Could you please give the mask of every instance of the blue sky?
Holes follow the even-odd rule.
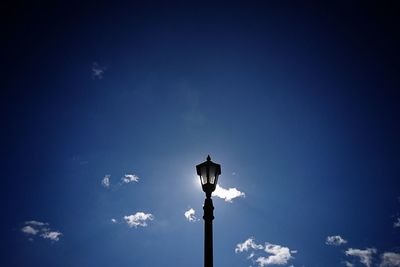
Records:
[[[1,96],[2,145],[1,228],[1,266],[203,266],[203,232],[202,209],[204,198],[194,167],[208,156],[221,165],[222,173],[214,200],[214,265],[238,267],[291,266],[378,266],[383,267],[400,266],[400,201],[399,170],[400,162],[399,27],[398,8],[391,3],[340,1],[336,3],[253,2],[237,1],[213,3],[201,2],[136,2],[114,3],[95,0],[81,4],[61,2],[50,4],[6,4]]]

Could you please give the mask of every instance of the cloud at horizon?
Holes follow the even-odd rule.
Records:
[[[350,248],[345,251],[345,255],[347,256],[351,256],[359,258],[360,263],[361,263],[368,267],[371,267],[373,255],[377,253],[377,250],[374,248],[358,249]]]
[[[270,243],[265,241],[264,245],[255,243],[254,238],[250,237],[242,243],[238,243],[235,249],[235,253],[250,252],[250,253],[246,258],[254,263],[252,264],[256,264],[260,267],[263,267],[269,265],[286,265],[291,260],[295,258],[291,255],[297,253],[297,250],[291,250],[287,247]]]
[[[379,266],[380,267],[399,267],[400,265],[400,253],[386,252],[381,255],[381,262]]]

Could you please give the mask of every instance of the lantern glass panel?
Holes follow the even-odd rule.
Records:
[[[215,180],[216,176],[216,170],[215,166],[211,164],[211,166],[209,166],[209,182],[210,184],[214,184],[216,179]]]
[[[201,169],[201,174],[200,176],[201,182],[203,185],[207,183],[207,169],[204,165]]]

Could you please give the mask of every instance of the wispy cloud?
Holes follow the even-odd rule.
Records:
[[[29,225],[28,225],[26,226],[25,226],[22,228],[21,229],[22,232],[29,235],[35,235],[40,231],[36,229]]]
[[[141,212],[137,212],[137,213],[130,215],[128,215],[124,216],[124,219],[128,225],[128,226],[132,228],[133,227],[137,228],[138,226],[145,227],[147,226],[147,221],[150,221],[154,219],[154,217],[152,214],[148,213]]]
[[[48,239],[52,241],[59,241],[60,237],[62,233],[58,231],[55,231],[49,228],[49,223],[42,222],[33,220],[29,221],[24,222],[25,226],[21,228],[21,232],[28,236],[30,236],[30,240],[34,240],[32,238],[33,236],[37,236],[37,234],[44,239]]]
[[[367,248],[363,250],[359,249],[350,248],[345,251],[346,256],[351,256],[358,257],[361,263],[368,267],[370,267],[372,263],[373,254],[374,254],[378,251],[374,248]]]
[[[100,65],[96,62],[93,62],[92,67],[92,77],[95,81],[97,79],[99,80],[103,78],[106,68],[106,67]]]
[[[398,220],[397,221],[393,223],[393,227],[395,228],[399,228],[400,226],[400,217],[396,219]]]
[[[117,188],[126,184],[133,183],[138,183],[140,178],[137,175],[133,174],[124,174],[121,178],[120,182],[116,183],[112,185],[111,182],[111,176],[110,174],[106,174],[101,180],[101,184],[103,187],[108,188],[112,187],[113,189],[117,189]]]
[[[245,193],[238,190],[239,189],[233,188],[225,189],[217,184],[216,187],[215,191],[212,194],[212,195],[223,199],[227,202],[232,202],[233,199],[240,197],[245,197]]]
[[[139,180],[139,177],[137,175],[133,174],[125,174],[121,179],[122,183],[127,183],[136,182],[136,184]]]
[[[382,254],[381,258],[382,260],[380,265],[378,266],[383,267],[399,267],[400,265],[400,254],[398,253],[388,252],[386,252]]]
[[[255,243],[254,238],[250,238],[245,241],[236,245],[235,252],[238,253],[247,251],[250,252],[249,256],[246,258],[257,264],[261,267],[268,265],[284,265],[288,264],[289,260],[293,259],[292,253],[293,254],[298,252],[295,250],[291,250],[287,247],[266,242],[264,245]],[[268,254],[265,255],[260,255],[259,252],[262,251]]]
[[[117,220],[114,218],[112,218],[111,221],[113,224],[117,223]]]
[[[333,236],[328,236],[326,239],[325,244],[330,245],[339,246],[347,243],[347,240],[343,239],[340,235],[337,235]]]
[[[344,262],[344,263],[346,267],[354,267],[354,264],[351,263],[347,261]]]
[[[26,221],[25,224],[28,225],[43,226],[49,225],[49,223],[39,222],[41,221],[30,220],[32,221]]]
[[[197,218],[195,215],[195,210],[192,208],[191,208],[185,212],[184,215],[186,219],[190,222],[194,222],[199,220]]]
[[[55,231],[49,231],[42,233],[40,236],[44,238],[45,239],[49,239],[53,241],[59,241],[59,236],[63,235],[62,234],[61,232]]]
[[[101,183],[102,186],[106,188],[109,188],[110,186],[110,179],[111,175],[105,175],[102,180]]]

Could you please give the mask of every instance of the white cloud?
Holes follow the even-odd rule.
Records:
[[[217,184],[216,187],[215,191],[211,194],[214,196],[216,196],[223,199],[227,202],[232,202],[233,199],[239,197],[245,197],[245,193],[240,191],[235,188],[231,188],[227,189],[223,188]]]
[[[53,241],[59,241],[59,237],[63,234],[60,232],[51,230],[48,223],[32,220],[30,221],[26,221],[24,226],[21,230],[24,234],[31,235],[29,239],[30,241],[34,241],[33,240],[32,236],[34,236],[40,233],[40,235],[38,235],[44,239],[49,239]]]
[[[197,221],[198,220],[196,216],[195,215],[195,210],[192,208],[191,208],[185,212],[184,215],[188,221],[193,222]]]
[[[49,232],[45,232],[41,234],[41,238],[42,237],[45,239],[49,239],[53,241],[59,241],[59,236],[63,235],[62,234],[61,232],[55,231],[47,231]]]
[[[374,248],[366,248],[365,250],[349,248],[345,252],[346,256],[351,256],[358,257],[361,263],[368,267],[370,267],[372,263],[372,259],[373,255],[374,254],[378,251]]]
[[[22,228],[21,229],[22,232],[26,234],[36,235],[36,234],[40,231],[36,229],[29,225],[28,225],[26,226],[25,226]]]
[[[237,244],[235,249],[235,253],[246,251],[248,251],[250,248],[256,250],[260,250],[264,249],[263,245],[259,245],[255,243],[253,238],[248,238],[247,240],[242,243]]]
[[[104,73],[106,69],[106,68],[107,67],[101,66],[96,62],[95,61],[92,65],[92,78],[95,79],[99,79],[99,80],[103,78]]]
[[[123,183],[125,183],[138,182],[139,181],[139,177],[133,174],[125,174],[121,179]]]
[[[354,267],[354,264],[351,263],[347,261],[346,261],[343,263],[347,266],[345,267]]]
[[[261,267],[265,265],[274,265],[272,264],[279,265],[283,265],[287,264],[289,260],[293,258],[288,247],[283,247],[283,246],[266,243],[265,248],[265,252],[266,252],[273,255],[266,257],[259,257],[256,261]]]
[[[393,227],[396,228],[400,227],[400,216],[398,219],[397,217],[397,222],[395,222],[393,223]]]
[[[117,224],[117,221],[114,217],[113,219],[112,217],[111,222],[115,224],[116,222]]]
[[[124,184],[126,184],[134,182],[139,182],[139,178],[137,175],[133,174],[126,174],[121,178],[121,182],[117,185],[120,186],[121,186]],[[111,176],[112,175],[108,174],[104,176],[101,181],[101,185],[106,188],[108,188],[111,186],[111,182],[110,181]]]
[[[141,212],[137,212],[136,214],[124,216],[124,219],[129,226],[129,227],[133,227],[137,228],[139,226],[146,227],[147,225],[147,221],[149,220],[153,220],[154,218],[153,214]]]
[[[388,252],[386,252],[381,255],[382,260],[381,264],[378,266],[383,267],[399,267],[400,265],[400,254],[398,253]]]
[[[291,253],[297,253],[297,250],[291,250],[287,247],[269,243],[265,243],[265,245],[257,244],[255,243],[253,238],[250,238],[245,241],[236,245],[235,252],[237,253],[247,251],[251,252],[247,258],[247,259],[251,260],[256,263],[261,267],[268,265],[286,265],[289,260],[293,259]],[[261,249],[268,254],[264,256],[258,256],[256,260],[253,260],[255,256]]]
[[[343,239],[340,235],[337,235],[333,236],[328,236],[326,239],[325,244],[330,245],[339,246],[343,244],[346,244],[347,242],[347,240]]]
[[[105,175],[102,180],[101,183],[103,187],[108,188],[109,188],[110,184],[110,179],[111,175]]]

